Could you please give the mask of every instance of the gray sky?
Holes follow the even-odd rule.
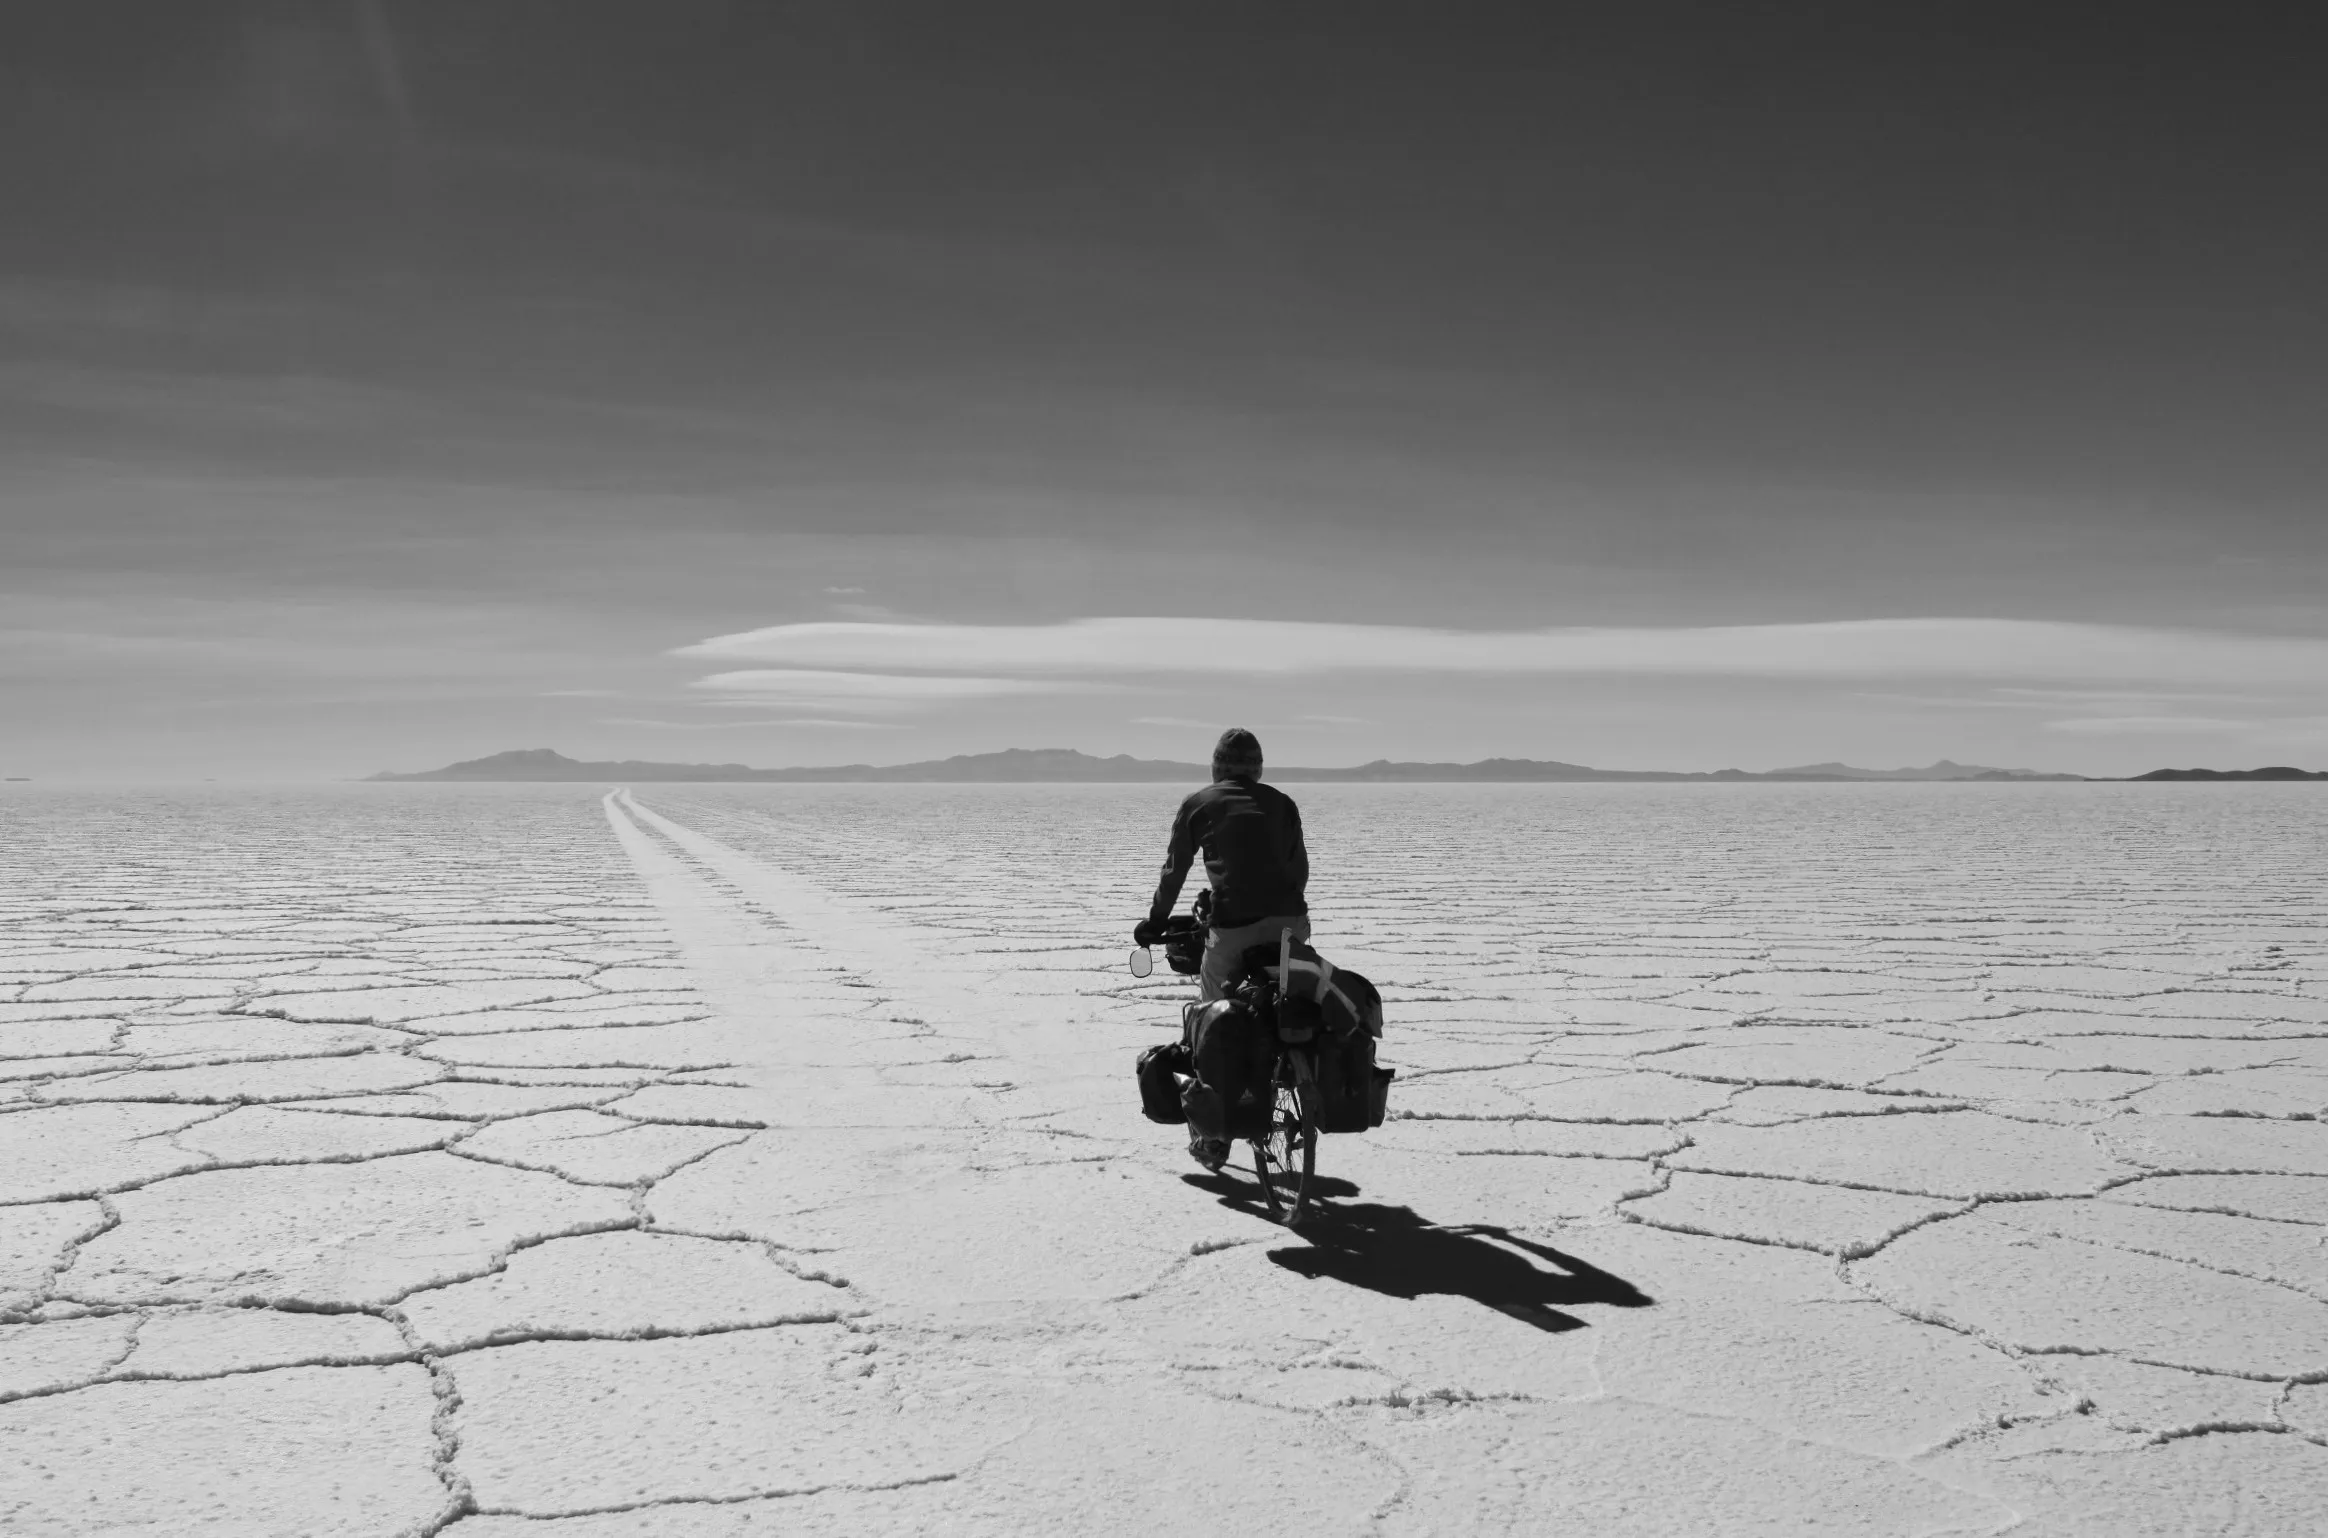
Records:
[[[1517,755],[1640,768],[1954,759],[2115,773],[2172,764],[2328,763],[2328,202],[2309,50],[2184,8],[2115,10],[2109,29],[2016,7],[1606,8],[1597,20],[1538,6],[415,3],[13,7],[0,43],[0,766],[13,775],[347,775],[543,744],[577,755],[784,763],[891,761],[1017,745],[1199,758],[1222,723],[1252,724],[1282,762]]]

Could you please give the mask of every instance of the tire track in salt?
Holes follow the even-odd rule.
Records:
[[[1188,1199],[1176,1144],[1128,1115],[1125,1041],[1092,1028],[1089,1002],[1071,993],[1020,990],[989,958],[954,966],[966,944],[857,905],[625,799],[609,799],[608,814],[632,825],[624,836],[727,1032],[722,1041],[744,1067],[733,1103],[739,1117],[767,1128],[748,1148],[715,1157],[657,1190],[658,1221],[687,1230],[747,1233],[808,1253],[892,1307],[958,1322],[963,1311],[1020,1315],[1069,1302],[1092,1306],[1143,1291],[1198,1249],[1257,1237],[1252,1218]]]
[[[944,1527],[962,1532],[1101,1531],[1153,1524],[1188,1466],[1205,1467],[1242,1517],[1354,1531],[1395,1486],[1380,1454],[1316,1407],[1259,1403],[1186,1368],[1181,1311],[1153,1296],[1157,1289],[1279,1230],[1187,1191],[1176,1141],[1147,1132],[1130,1112],[1124,1036],[1093,1031],[1091,1001],[1064,990],[1022,991],[989,959],[965,961],[965,940],[896,921],[616,796],[606,806],[708,1000],[724,1016],[765,1130],[658,1186],[653,1210],[662,1228],[760,1239],[815,1262],[859,1296],[849,1327],[878,1346],[867,1365],[895,1385],[902,1418],[859,1435],[934,1437],[954,1449],[957,1474],[938,1494],[893,1497],[942,1504]],[[1009,1101],[1030,1093],[1048,1104],[1076,1104],[1127,1136],[1035,1130]],[[1309,1284],[1265,1265],[1258,1280],[1289,1299]],[[1324,1482],[1288,1485],[1281,1468],[1289,1456]],[[902,1013],[929,1034],[880,1035]],[[1219,1307],[1248,1316],[1255,1301],[1222,1297]]]

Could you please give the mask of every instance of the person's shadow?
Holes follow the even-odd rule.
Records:
[[[1629,1308],[1647,1306],[1655,1301],[1626,1280],[1552,1247],[1519,1237],[1497,1224],[1436,1225],[1406,1207],[1367,1203],[1322,1204],[1298,1231],[1309,1245],[1268,1251],[1271,1262],[1310,1279],[1330,1279],[1410,1301],[1427,1293],[1465,1297],[1549,1333],[1585,1328],[1586,1321],[1562,1309],[1595,1304]],[[1184,1177],[1220,1195],[1223,1205],[1259,1211],[1249,1182]],[[1356,1187],[1336,1181],[1350,1195]]]

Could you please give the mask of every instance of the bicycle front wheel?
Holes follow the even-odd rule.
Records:
[[[1287,1226],[1297,1225],[1308,1213],[1309,1190],[1314,1170],[1317,1142],[1310,1076],[1302,1059],[1290,1052],[1281,1059],[1272,1089],[1274,1098],[1266,1134],[1252,1141],[1254,1172],[1264,1191],[1273,1219]]]

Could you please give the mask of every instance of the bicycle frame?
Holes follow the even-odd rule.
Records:
[[[1269,1122],[1261,1138],[1249,1139],[1256,1178],[1262,1187],[1273,1218],[1288,1227],[1298,1225],[1309,1212],[1309,1188],[1314,1175],[1318,1135],[1315,1110],[1316,1056],[1314,1045],[1277,1040],[1268,1082]],[[1275,987],[1267,989],[1268,1016],[1274,1035],[1277,997]]]

